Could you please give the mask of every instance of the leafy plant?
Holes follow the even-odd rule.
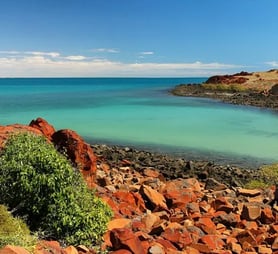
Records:
[[[4,205],[0,205],[0,248],[1,248],[7,245],[7,244],[21,246],[30,251],[32,251],[37,241],[36,237],[31,235],[30,232],[29,228],[27,226],[24,222],[24,221],[18,218],[14,218]]]
[[[0,160],[0,203],[4,203],[10,208],[14,210],[16,215],[27,217],[27,222],[31,230],[43,230],[45,234],[51,238],[59,239],[67,244],[81,244],[90,245],[97,242],[105,231],[107,223],[112,216],[111,209],[105,204],[91,191],[87,187],[79,171],[74,169],[67,159],[56,150],[54,146],[42,137],[29,133],[19,133],[10,137],[1,153]]]
[[[245,188],[264,188],[277,184],[278,180],[278,164],[271,164],[273,165],[268,165],[262,166],[259,170],[259,179],[261,180],[252,180],[246,184]]]

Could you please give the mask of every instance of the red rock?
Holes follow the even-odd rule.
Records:
[[[192,243],[192,239],[189,232],[188,231],[177,228],[167,228],[162,234],[161,236],[165,239],[170,241],[173,243],[178,245],[181,249],[191,244]]]
[[[109,252],[111,254],[132,254],[132,252],[128,250],[124,249],[120,249],[120,250]]]
[[[177,248],[169,241],[162,238],[158,238],[157,240],[156,238],[156,242],[161,244],[166,250],[171,250],[169,249],[173,250],[177,250]]]
[[[200,240],[200,242],[206,244],[211,250],[215,250],[222,249],[225,244],[223,240],[218,237],[220,236],[214,235],[207,235],[203,236]]]
[[[52,140],[52,136],[55,132],[55,131],[54,127],[47,122],[47,121],[42,118],[37,118],[36,120],[32,120],[29,125],[29,126],[39,130],[47,139],[51,141]]]
[[[250,220],[254,220],[258,219],[261,215],[261,205],[256,203],[247,203],[243,205],[243,209],[241,215],[241,219]]]
[[[129,219],[124,218],[120,218],[118,219],[114,219],[109,222],[107,228],[108,230],[112,230],[116,228],[122,228],[129,227],[131,224],[131,220]]]
[[[228,244],[229,247],[233,253],[237,254],[241,254],[242,252],[242,248],[240,244],[232,242],[233,243]]]
[[[194,243],[189,247],[191,247],[197,250],[201,253],[211,253],[212,251],[207,245],[200,243]]]
[[[64,251],[60,245],[60,243],[56,241],[45,241],[43,240],[38,243],[35,250],[35,254],[50,254],[48,253],[57,254],[64,254]]]
[[[73,246],[69,246],[64,249],[65,254],[78,254],[78,253],[77,249]]]
[[[116,250],[121,249],[126,249],[130,251],[134,254],[142,254],[144,253],[144,249],[139,239],[134,234],[130,229],[124,228],[120,228],[122,229],[113,229],[110,233],[110,240],[114,249]]]
[[[237,235],[237,237],[236,237],[241,245],[242,247],[245,242],[249,244],[254,247],[258,245],[257,244],[256,240],[254,236],[249,230],[246,230],[242,232]]]
[[[265,207],[262,211],[261,213],[261,217],[260,221],[264,224],[270,224],[274,222],[275,222],[275,218],[270,207]]]
[[[196,249],[189,246],[187,246],[185,250],[186,252],[184,253],[189,254],[200,254],[199,250]]]
[[[272,247],[273,250],[278,250],[278,237],[276,237],[273,242],[271,247]]]
[[[145,212],[146,210],[145,202],[144,201],[142,197],[139,193],[135,192],[132,192],[132,194],[135,200],[136,204],[140,211]]]
[[[83,176],[89,187],[93,187],[95,179],[96,171],[97,159],[92,149],[89,144],[85,143],[83,139],[75,132],[71,130],[62,130],[55,132],[52,136],[53,141],[58,148],[60,150],[64,151],[75,166],[79,168]]]
[[[230,214],[221,214],[218,216],[217,217],[218,221],[228,227],[229,226],[236,226],[236,224],[240,222],[240,215],[238,214],[232,213],[228,213]]]
[[[141,221],[145,224],[145,229],[146,227],[147,232],[150,232],[155,224],[159,222],[160,220],[160,218],[154,214],[152,213],[147,213],[149,214],[145,214],[147,215],[143,217]]]
[[[217,198],[211,202],[211,206],[217,211],[226,211],[224,212],[228,213],[232,212],[234,208],[232,204],[229,203],[225,197],[220,197],[218,198]]]
[[[168,210],[168,208],[164,196],[155,190],[148,186],[144,185],[142,185],[139,191],[143,198],[146,198],[149,203],[149,209],[152,210],[156,210],[156,211],[160,209]]]
[[[160,174],[157,170],[149,169],[151,168],[146,168],[145,170],[144,168],[143,175],[147,177],[158,178]]]
[[[202,230],[208,234],[216,234],[217,230],[216,232],[216,226],[212,221],[211,219],[206,217],[203,217],[199,219],[197,223],[196,221],[196,226],[201,228]]]
[[[29,252],[22,247],[16,246],[8,245],[4,247],[5,248],[0,249],[0,254],[30,254]]]

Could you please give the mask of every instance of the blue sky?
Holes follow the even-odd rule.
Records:
[[[176,76],[181,77],[208,76],[216,74],[233,73],[243,70],[250,71],[266,70],[278,67],[278,0],[272,0],[122,0],[0,0],[0,77],[75,76],[97,77],[136,76],[156,77],[161,76]]]

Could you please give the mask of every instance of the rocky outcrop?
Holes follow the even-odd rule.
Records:
[[[249,80],[248,79],[248,78],[241,76],[245,76],[250,75],[250,74],[246,72],[242,72],[232,75],[218,75],[210,77],[205,83],[208,84],[242,84]]]
[[[42,118],[38,118],[36,119],[31,121],[29,125],[29,126],[39,130],[47,139],[51,141],[52,140],[52,136],[55,132],[55,131],[54,127],[47,122],[47,121]]]
[[[94,185],[94,178],[96,170],[96,156],[95,156],[92,148],[75,132],[71,130],[60,130],[55,132],[51,137],[54,143],[60,152],[65,153],[69,159],[73,162],[74,166],[81,170],[82,174],[88,185],[88,186],[93,187]]]
[[[45,136],[47,140],[53,143],[56,148],[61,152],[67,156],[74,166],[78,168],[81,172],[89,187],[94,187],[96,168],[96,163],[97,159],[90,145],[85,142],[76,132],[69,130],[65,130],[55,131],[54,127],[45,120],[41,118],[37,118],[36,120],[32,120],[29,126],[25,125],[17,124],[5,126],[0,126],[0,150],[5,144],[5,142],[11,134],[19,132],[31,132],[36,134]]]

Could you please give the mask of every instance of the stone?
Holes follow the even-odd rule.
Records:
[[[237,238],[237,239],[241,245],[242,246],[243,246],[245,242],[254,247],[258,246],[257,245],[257,244],[256,240],[254,236],[251,232],[252,231],[246,230],[238,234],[236,238]]]
[[[208,190],[215,190],[220,191],[218,190],[223,190],[227,189],[227,186],[226,185],[221,183],[213,178],[209,178],[206,180],[205,189]]]
[[[259,218],[260,218],[261,214],[261,205],[256,203],[245,203],[243,206],[243,208],[241,214],[241,219],[250,220],[255,220]]]
[[[211,202],[211,207],[212,207],[217,211],[226,211],[224,212],[229,213],[233,211],[234,210],[234,206],[230,203],[229,203],[225,197],[220,197],[218,198],[217,198]]]
[[[69,246],[64,249],[65,254],[78,254],[78,250],[73,246]]]
[[[164,248],[159,244],[156,243],[156,244],[150,247],[148,251],[149,254],[165,254]]]
[[[200,242],[206,244],[211,250],[215,250],[222,249],[225,244],[223,240],[216,235],[208,235],[210,234],[203,236],[200,240]]]
[[[261,246],[258,246],[258,253],[261,254],[269,254],[273,253],[271,249],[272,248],[267,247],[263,245],[259,245]]]
[[[22,247],[9,245],[6,245],[4,248],[0,249],[0,254],[30,254],[27,250]]]
[[[147,202],[146,206],[151,210],[153,211],[153,210],[157,211],[161,209],[168,210],[168,208],[164,196],[155,190],[148,186],[144,185],[142,185],[139,191],[143,198],[146,198]]]
[[[187,230],[183,230],[178,228],[167,228],[162,234],[161,236],[165,239],[168,240],[174,244],[178,245],[181,249],[191,244],[192,243],[192,239],[189,232]]]
[[[129,227],[131,224],[131,220],[129,219],[123,218],[119,218],[117,219],[113,219],[108,223],[107,228],[108,230],[112,230],[118,228],[122,228]]]
[[[39,241],[39,242],[36,246],[35,252],[33,253],[38,254],[46,254],[50,253],[57,254],[64,254],[64,250],[61,247],[59,242],[57,241],[51,241],[41,240],[43,241]]]
[[[271,89],[270,88],[269,92],[271,95],[276,95],[277,97],[278,93],[278,84],[274,84],[276,85],[273,85]]]
[[[261,195],[261,191],[258,189],[249,189],[239,188],[237,191],[237,195],[240,195],[248,197],[253,197]]]
[[[130,251],[134,254],[140,254],[144,253],[144,249],[140,241],[130,229],[126,228],[122,228],[120,229],[113,229],[110,233],[110,240],[112,244],[112,247],[116,250],[122,249],[126,249]]]
[[[168,253],[168,250],[174,250],[176,251],[177,249],[171,242],[162,238],[158,238],[157,240],[156,238],[156,243],[158,243],[162,245],[167,252],[165,253]]]
[[[262,209],[260,221],[264,224],[270,224],[274,222],[275,222],[275,218],[270,207],[266,207]]]
[[[197,221],[195,225],[198,227],[199,227],[205,232],[208,234],[216,234],[217,230],[216,232],[216,226],[210,218],[206,217],[203,217],[201,218]]]
[[[29,126],[39,130],[48,140],[52,141],[52,136],[55,132],[55,130],[53,126],[48,123],[45,119],[41,118],[37,118],[37,119],[31,121],[29,125]]]
[[[128,250],[124,249],[119,249],[121,250],[115,250],[117,251],[108,252],[111,254],[132,254],[132,252]]]
[[[95,184],[95,178],[97,166],[97,159],[90,145],[85,142],[77,133],[71,130],[65,129],[67,130],[60,130],[54,133],[52,136],[53,143],[57,146],[59,151],[66,153],[68,157],[72,162],[81,172],[84,178],[87,183],[88,187],[92,188]]]
[[[150,232],[155,224],[159,222],[160,220],[160,218],[154,214],[152,213],[147,213],[142,219],[141,221],[144,223],[146,228],[147,232]]]
[[[233,253],[237,254],[241,254],[242,252],[242,248],[240,244],[233,242],[227,245],[229,246],[229,247]]]

